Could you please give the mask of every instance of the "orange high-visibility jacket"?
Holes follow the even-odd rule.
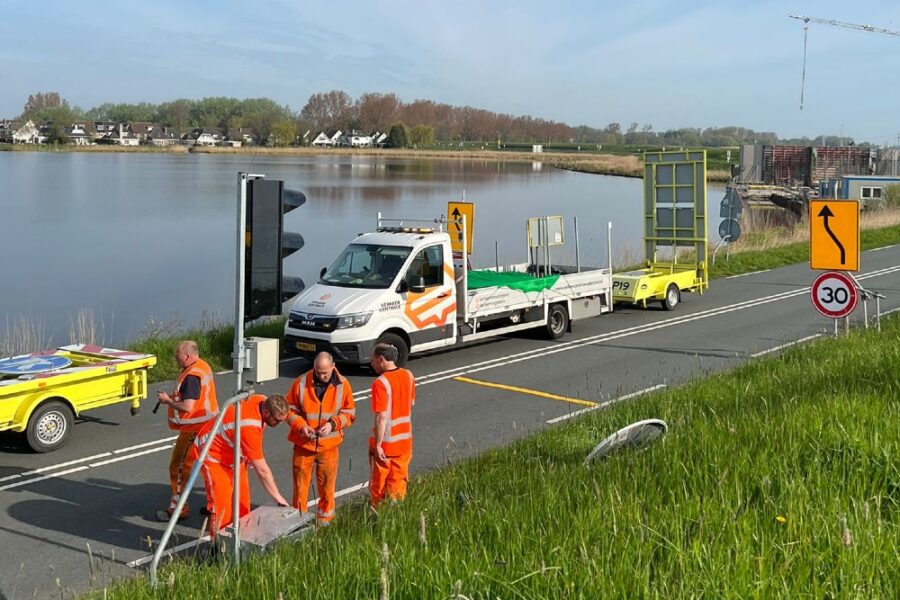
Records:
[[[265,424],[261,414],[261,406],[267,397],[261,394],[254,394],[241,402],[241,458],[243,463],[264,458],[263,449],[263,432]],[[234,450],[235,406],[231,405],[226,410],[221,427],[215,436],[206,459],[208,462],[219,463],[227,467],[234,467]],[[197,436],[194,442],[198,453],[212,434],[212,427],[214,422],[210,421]]]
[[[210,366],[203,360],[199,359],[184,369],[179,376],[175,384],[175,390],[172,395],[173,400],[180,401],[180,389],[185,378],[191,375],[198,377],[200,381],[200,397],[195,401],[193,410],[188,413],[183,413],[170,406],[168,408],[168,419],[170,429],[191,432],[199,432],[208,421],[212,421],[218,415],[218,407],[214,379]]]
[[[402,456],[412,451],[411,409],[415,402],[415,379],[412,373],[406,369],[399,368],[386,372],[376,379],[372,386],[372,409],[374,413],[387,412],[388,420],[382,445],[385,456],[392,457]],[[375,442],[375,428],[369,442],[370,448],[374,448]]]
[[[314,382],[314,372],[311,370],[295,379],[285,399],[293,411],[288,420],[290,431],[287,439],[297,446],[312,452],[328,450],[338,446],[342,443],[344,436],[343,430],[351,425],[356,419],[356,411],[350,383],[335,369],[335,373],[339,381],[338,385],[328,385],[320,403],[316,396]],[[302,428],[307,425],[314,430],[331,420],[333,432],[312,441],[301,433]]]

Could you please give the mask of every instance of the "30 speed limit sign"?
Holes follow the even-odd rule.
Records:
[[[859,300],[859,295],[856,287],[851,278],[841,272],[827,272],[818,276],[811,287],[811,297],[814,307],[824,316],[836,319],[847,316],[855,309]]]

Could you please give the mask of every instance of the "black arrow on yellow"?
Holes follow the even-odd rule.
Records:
[[[835,234],[831,229],[829,225],[829,218],[834,217],[834,215],[826,203],[820,211],[817,216],[822,217],[824,228],[829,235],[840,250],[840,260],[841,264],[846,264],[845,249]]]
[[[461,232],[461,223],[460,225],[461,214],[458,208],[454,206],[454,210],[451,214],[454,220],[454,223],[458,231]]]

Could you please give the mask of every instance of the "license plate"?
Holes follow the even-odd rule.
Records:
[[[315,343],[300,342],[296,342],[296,346],[297,350],[314,352],[316,349]]]

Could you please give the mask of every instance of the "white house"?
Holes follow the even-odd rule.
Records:
[[[311,143],[312,146],[323,147],[331,146],[332,144],[331,139],[324,132],[320,132],[318,135]]]
[[[342,131],[338,130],[330,139],[330,145],[335,146],[339,145],[340,141],[341,138],[343,134]]]
[[[13,143],[40,143],[39,140],[40,133],[38,128],[30,119],[27,122],[15,131],[12,135],[12,139]]]
[[[66,135],[69,139],[70,143],[76,145],[91,145],[93,142],[92,134],[89,125],[81,122],[76,122],[66,131]]]
[[[125,146],[138,146],[140,143],[140,139],[129,130],[125,129],[124,124],[119,123],[117,129],[107,134],[104,138],[108,143]]]
[[[361,135],[355,132],[342,136],[339,145],[353,147],[371,147],[375,144],[372,136]]]

